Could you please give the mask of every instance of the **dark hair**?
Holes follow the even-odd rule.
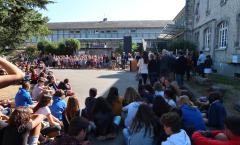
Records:
[[[144,61],[145,64],[148,64],[149,61],[148,56],[148,52],[144,51],[142,55],[142,57]]]
[[[14,126],[19,129],[17,130],[20,132],[22,132],[21,127],[20,129],[21,126],[26,124],[30,121],[31,117],[31,112],[29,108],[25,107],[19,107],[15,109],[12,113],[8,121],[8,122],[10,126]]]
[[[64,83],[69,83],[69,79],[65,78],[67,79],[64,79]]]
[[[153,128],[154,130],[154,134],[158,134],[159,132],[159,125],[160,125],[157,118],[151,109],[147,104],[141,104],[139,107],[137,112],[134,118],[130,128],[131,132],[135,133],[141,130],[142,127],[146,128],[145,129],[144,135],[149,134],[151,134]]]
[[[171,128],[172,132],[175,133],[179,132],[182,126],[181,118],[180,117],[177,113],[172,112],[168,112],[170,113],[163,114],[160,120],[162,124],[163,125]]]
[[[97,89],[95,88],[91,88],[89,91],[89,96],[92,97],[96,97],[97,93]]]
[[[64,95],[65,95],[65,93],[62,89],[58,89],[58,91],[57,89],[54,95],[54,96],[61,97]]]
[[[106,99],[102,97],[98,97],[95,102],[92,112],[92,115],[94,115],[98,112],[106,113],[107,112],[112,112],[111,106],[110,105],[106,100]]]
[[[51,101],[52,100],[52,96],[50,96],[46,94],[45,94],[41,96],[39,101],[37,105],[33,108],[33,112],[36,112],[39,108],[47,106]]]
[[[225,123],[226,128],[230,130],[234,135],[239,136],[240,136],[240,116],[230,116],[226,118],[224,123]]]
[[[172,100],[176,101],[176,99],[172,90],[171,89],[167,89],[164,91],[164,95],[170,99],[174,99]]]
[[[119,97],[118,90],[116,87],[111,87],[107,96],[106,100],[107,100],[109,104],[113,105],[113,102],[118,101]]]
[[[82,117],[77,117],[73,118],[70,122],[70,124],[68,128],[68,135],[73,136],[78,136],[79,134],[82,130],[87,131],[89,124],[88,120]]]
[[[208,97],[209,101],[210,104],[217,100],[222,100],[222,98],[220,94],[220,92],[216,91],[209,93]]]
[[[155,113],[160,119],[161,117],[164,113],[168,113],[171,109],[172,107],[162,98],[164,97],[159,96],[157,98],[156,96],[153,102],[153,106],[152,108],[154,113]]]
[[[23,82],[22,84],[22,88],[24,89],[28,89],[26,88],[30,87],[30,83],[28,82]]]
[[[145,87],[145,91],[146,89],[149,93],[153,94],[154,93],[154,89],[153,88],[150,84],[146,84]]]
[[[69,119],[70,120],[75,116],[77,116],[75,115],[79,112],[80,108],[80,105],[78,100],[77,97],[69,97],[67,104],[67,106],[65,112],[65,113]]]
[[[162,90],[162,86],[161,83],[157,82],[155,84],[154,82],[153,88],[155,91],[159,91]]]

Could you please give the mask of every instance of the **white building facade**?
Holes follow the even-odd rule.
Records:
[[[124,36],[132,36],[132,42],[137,43],[141,43],[143,39],[148,41],[148,47],[154,47],[151,40],[155,40],[159,35],[164,26],[173,22],[169,20],[137,21],[111,21],[103,20],[105,21],[93,22],[68,22],[48,23],[48,28],[53,32],[45,38],[50,41],[57,42],[61,41],[68,38],[74,38],[79,39],[81,43],[81,47],[88,48],[103,48],[107,47],[116,48],[119,42],[123,42]],[[35,37],[32,41],[32,43],[37,43],[38,40]]]

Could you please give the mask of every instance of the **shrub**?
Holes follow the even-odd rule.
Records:
[[[65,45],[66,51],[68,54],[73,55],[75,52],[76,54],[76,51],[80,49],[80,41],[76,39],[70,38],[71,39],[66,39],[65,41]]]

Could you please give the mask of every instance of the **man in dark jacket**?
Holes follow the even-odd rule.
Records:
[[[183,87],[184,75],[186,71],[187,65],[187,60],[184,56],[182,51],[179,51],[179,56],[176,60],[175,62],[175,66],[176,80],[179,86],[182,87]]]

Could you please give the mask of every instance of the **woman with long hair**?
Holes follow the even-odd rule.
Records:
[[[93,121],[96,126],[95,134],[98,140],[103,140],[113,138],[116,136],[116,124],[114,124],[114,115],[113,115],[111,107],[109,103],[102,97],[98,97],[96,100],[95,105],[93,108],[92,113],[92,117]]]
[[[127,141],[127,145],[153,145],[155,142],[155,137],[156,139],[159,135],[160,131],[160,123],[158,120],[158,119],[152,111],[150,107],[146,104],[141,104],[139,107],[137,112],[135,116],[131,125],[130,129],[124,129],[123,134],[124,132],[124,136]]]
[[[142,54],[142,58],[139,60],[137,65],[139,68],[139,69],[138,73],[141,74],[143,80],[144,86],[146,84],[148,75],[148,62],[149,64],[148,54],[145,50]]]
[[[160,117],[165,113],[167,113],[171,111],[172,107],[165,101],[163,97],[159,96],[158,96],[154,98],[152,109],[154,113],[155,113],[158,118],[162,118]]]
[[[113,115],[115,116],[119,116],[121,115],[122,107],[122,99],[123,101],[122,97],[119,96],[118,89],[115,87],[111,87],[108,94],[106,99],[111,106],[112,107]]]
[[[140,98],[140,96],[137,92],[133,87],[128,87],[125,92],[123,102],[123,106],[125,106],[136,100]]]
[[[1,145],[28,145],[37,145],[38,139],[40,134],[41,124],[42,120],[43,122],[44,116],[42,115],[31,115],[31,110],[25,107],[18,107],[20,108],[16,108],[11,115],[8,121],[8,125],[7,127],[3,129],[3,135]]]
[[[43,129],[41,133],[44,135],[48,135],[48,136],[52,137],[56,136],[60,134],[61,126],[62,123],[55,117],[51,114],[51,110],[49,109],[49,106],[53,105],[52,104],[52,96],[47,95],[43,95],[40,99],[38,103],[33,109],[34,114],[41,114],[45,116],[46,116],[46,117],[48,121],[50,126],[47,125],[47,127]]]
[[[70,123],[70,122],[74,117],[82,115],[81,114],[80,109],[80,105],[78,100],[77,97],[69,97],[67,104],[67,106],[64,112],[63,113],[62,118],[63,116],[63,120],[64,130],[66,132],[68,131],[68,127]]]

